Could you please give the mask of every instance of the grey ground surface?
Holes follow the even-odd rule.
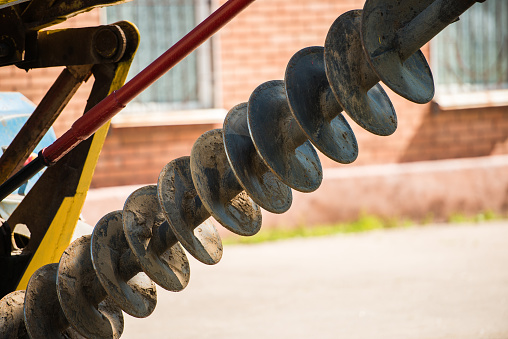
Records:
[[[154,313],[146,319],[136,319],[126,315],[123,338],[247,338],[405,338],[508,338],[508,222],[495,222],[478,225],[438,225],[318,238],[297,239],[257,245],[226,246],[221,263],[208,267],[191,259],[191,281],[184,291],[177,293],[168,292],[158,287],[158,303]]]

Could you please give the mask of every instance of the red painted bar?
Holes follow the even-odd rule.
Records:
[[[133,99],[215,33],[255,0],[229,0],[179,41],[122,87],[109,95],[76,121],[71,128],[53,143],[42,151],[45,164],[50,165],[56,162],[82,141],[89,137],[121,110]]]

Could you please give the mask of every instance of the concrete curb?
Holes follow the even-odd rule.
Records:
[[[453,213],[474,214],[488,209],[500,213],[508,211],[508,156],[486,157],[366,166],[347,166],[324,170],[324,181],[317,191],[310,193],[293,192],[293,204],[290,210],[284,214],[276,215],[263,211],[263,227],[272,227],[276,225],[292,226],[304,224],[316,224],[331,223],[342,220],[354,220],[362,213],[372,214],[384,217],[402,217],[416,219],[421,219],[431,215],[437,220],[443,220]],[[82,213],[86,221],[93,225],[104,215],[111,211],[123,208],[123,203],[130,193],[143,185],[133,185],[94,189],[89,191]]]

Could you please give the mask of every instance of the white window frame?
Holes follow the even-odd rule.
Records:
[[[439,108],[444,110],[451,109],[504,106],[508,105],[508,88],[493,88],[495,89],[482,88],[482,86],[461,84],[453,85],[439,85],[439,69],[438,65],[439,59],[438,52],[439,54],[438,36],[430,42],[430,48],[431,64],[436,85],[436,94],[433,102],[438,104]],[[480,3],[473,6],[481,6],[484,4]],[[451,25],[461,24],[460,22]]]

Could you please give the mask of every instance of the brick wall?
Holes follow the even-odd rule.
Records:
[[[257,86],[266,81],[283,78],[287,63],[293,54],[302,48],[313,45],[323,45],[329,27],[340,13],[359,6],[363,1],[333,1],[329,0],[316,2],[279,0],[258,0],[250,6],[220,31],[220,62],[223,103],[219,106],[229,109],[237,104],[248,100],[251,93]],[[92,183],[93,187],[112,186],[116,185],[152,183],[156,180],[161,169],[167,162],[179,156],[189,155],[192,144],[199,135],[213,127],[205,125],[196,126],[162,126],[150,128],[112,128],[105,145]],[[157,135],[157,143],[151,143],[153,135]],[[136,141],[126,142],[131,136]]]
[[[508,110],[504,107],[485,107],[485,108],[439,111],[435,113],[429,112],[421,117],[421,121],[415,128],[399,160],[401,162],[405,162],[421,160],[430,160],[484,156],[493,155],[508,154]]]
[[[208,130],[221,127],[211,124],[203,125],[166,126],[146,127],[118,128],[111,128],[110,130],[94,175],[92,186],[99,187],[151,183],[155,183],[162,168],[171,160],[183,156],[190,155],[191,148],[197,138]]]
[[[287,63],[293,54],[302,48],[314,45],[323,45],[329,27],[340,14],[348,10],[362,7],[364,0],[321,0],[315,1],[293,0],[258,0],[219,32],[222,103],[217,106],[228,109],[239,103],[247,101],[252,91],[263,82],[283,78]],[[365,132],[349,119],[359,144],[359,157],[355,163],[347,166],[407,162],[427,160],[508,154],[508,111],[507,107],[446,111],[434,111],[431,105],[417,105],[411,103],[387,90],[398,114],[398,130],[390,137],[380,137]],[[188,125],[184,126],[132,127],[126,128],[112,127],[108,136],[92,183],[93,187],[151,183],[155,181],[161,168],[170,160],[179,156],[188,155],[194,141],[202,132],[219,126],[209,125]],[[20,91],[37,104],[61,69],[32,70],[28,74],[13,67],[0,68],[0,91]],[[57,134],[61,133],[82,113],[92,80],[78,92],[55,126]],[[98,25],[101,11],[95,10],[70,20],[64,24],[73,27]],[[337,167],[344,166],[323,158],[323,167]],[[423,51],[428,55],[428,46]]]

